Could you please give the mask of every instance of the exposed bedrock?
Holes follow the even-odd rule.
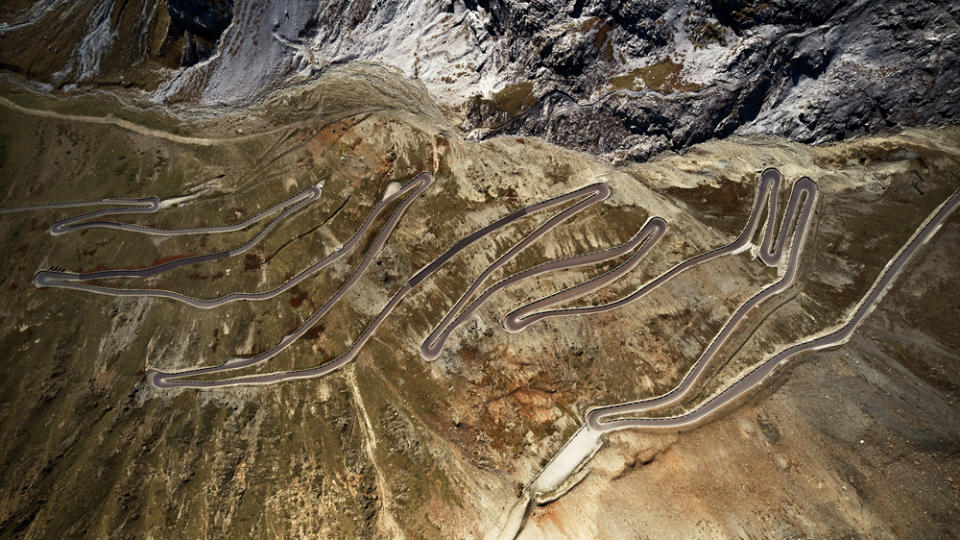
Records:
[[[681,150],[693,144],[735,133],[781,135],[804,143],[835,140],[894,127],[955,123],[960,113],[960,91],[956,86],[960,62],[960,6],[932,0],[847,0],[813,1],[683,0],[678,2],[590,0],[545,1],[493,0],[407,0],[310,2],[306,0],[266,3],[249,0],[170,0],[165,4],[169,22],[146,8],[138,12],[92,0],[51,7],[33,20],[27,12],[0,11],[8,19],[0,45],[0,64],[39,80],[52,80],[69,89],[72,78],[81,85],[109,79],[112,66],[142,63],[160,76],[139,78],[143,95],[154,102],[247,105],[280,86],[311,79],[331,65],[360,61],[390,65],[424,84],[466,133],[482,138],[503,134],[536,135],[561,145],[621,159],[644,159],[664,150]],[[48,28],[65,20],[85,27],[82,33],[60,31],[62,47],[74,47],[75,53],[61,60],[45,57],[43,70],[21,51],[41,47],[29,28]],[[139,60],[128,58],[134,49],[110,45],[134,33],[130,25],[166,32],[162,44],[136,48]],[[65,14],[84,11],[100,16],[65,18]],[[122,62],[112,57],[128,50]]]
[[[397,0],[380,4],[337,2],[318,7],[297,4],[261,10],[241,21],[233,40],[239,49],[183,79],[182,88],[197,88],[187,82],[197,77],[208,81],[197,99],[218,102],[240,102],[290,74],[310,75],[330,64],[363,59],[390,64],[423,81],[433,93],[459,113],[465,133],[481,127],[485,136],[500,134],[536,135],[562,145],[621,158],[643,159],[665,149],[680,150],[692,144],[738,132],[775,134],[806,142],[834,140],[899,125],[941,124],[955,121],[960,110],[960,97],[954,84],[958,70],[958,8],[930,1],[788,2],[757,3],[732,0],[702,0],[676,3],[579,0],[562,3],[503,0],[427,1]],[[271,47],[253,47],[242,35],[264,35],[263,25],[270,25]],[[221,79],[246,83],[225,85]],[[166,96],[181,92],[175,85]],[[593,107],[581,106],[601,98]]]
[[[665,149],[680,150],[692,144],[736,132],[774,134],[805,142],[836,140],[899,125],[954,123],[960,110],[960,97],[954,83],[958,70],[957,8],[926,2],[785,2],[757,3],[719,0],[683,3],[671,9],[660,3],[575,2],[570,10],[557,12],[537,3],[502,10],[510,16],[497,29],[507,44],[502,54],[515,69],[516,79],[534,81],[533,95],[544,98],[529,113],[502,124],[490,132],[539,135],[557,143],[595,152],[642,159]],[[466,111],[470,125],[489,127],[510,118],[510,101],[494,93],[484,105],[479,100]],[[589,32],[563,25],[562,21],[574,15],[598,18]],[[531,24],[531,21],[552,19],[556,24]],[[607,95],[606,99],[591,107],[581,106]]]
[[[233,18],[234,0],[167,0],[166,5],[171,20],[167,40],[174,40],[184,37],[181,61],[181,66],[190,66],[209,57],[214,51],[222,33],[230,24]]]

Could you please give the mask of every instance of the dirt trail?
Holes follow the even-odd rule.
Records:
[[[136,123],[109,115],[103,116],[92,116],[65,114],[47,110],[29,108],[17,104],[4,97],[0,97],[0,104],[8,108],[27,115],[70,121],[107,125],[111,125],[143,135],[162,139],[181,144],[201,146],[209,146],[253,140],[265,136],[272,135],[297,126],[306,124],[308,122],[302,122],[278,127],[255,133],[226,137],[196,137],[179,135],[156,129],[143,126]]]

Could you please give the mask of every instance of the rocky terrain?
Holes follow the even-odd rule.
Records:
[[[307,80],[333,65],[363,60],[391,66],[422,82],[445,105],[461,131],[481,138],[501,134],[537,135],[559,145],[621,159],[646,159],[665,149],[678,151],[696,143],[737,133],[777,135],[801,142],[824,142],[902,126],[921,126],[955,122],[960,112],[960,91],[955,84],[960,66],[960,7],[931,0],[798,1],[686,0],[678,2],[582,0],[521,2],[514,0],[393,0],[383,3],[338,1],[325,3],[181,0],[157,4],[141,1],[92,0],[87,2],[8,2],[0,11],[1,68],[72,94],[109,84],[129,88],[141,101],[162,103],[249,104],[290,82]],[[31,45],[38,32],[50,46]]]
[[[957,8],[935,2],[593,2],[433,1],[300,3],[13,0],[0,7],[0,190],[3,208],[88,199],[199,194],[188,203],[122,220],[172,229],[238,223],[314,184],[323,194],[241,256],[180,268],[138,283],[201,297],[270,289],[342,244],[392,188],[428,170],[437,182],[409,207],[368,272],[333,310],[282,355],[238,375],[313,367],[341,354],[411,275],[460,238],[524,206],[603,180],[613,196],[561,225],[491,277],[491,282],[544,262],[624,243],[653,215],[669,221],[669,230],[635,271],[574,304],[597,305],[625,295],[684,259],[729,243],[743,229],[762,169],[776,166],[790,182],[806,174],[820,185],[818,205],[796,283],[749,316],[706,381],[676,410],[689,409],[770,354],[841,322],[924,218],[960,186],[960,128],[956,127]],[[157,389],[145,373],[210,365],[270,348],[310,316],[354,270],[366,247],[274,299],[201,310],[163,299],[113,297],[33,286],[34,271],[55,266],[77,271],[137,267],[238,246],[260,230],[163,239],[103,228],[50,236],[49,225],[78,211],[63,209],[0,214],[0,405],[0,537],[244,537],[479,538],[494,531],[537,473],[579,428],[589,407],[662,394],[676,384],[736,306],[779,277],[747,251],[693,269],[622,309],[592,316],[551,319],[511,335],[500,323],[509,310],[605,272],[621,260],[551,274],[499,292],[453,334],[437,361],[424,362],[419,347],[477,274],[550,216],[529,216],[467,249],[403,300],[353,363],[325,378],[210,391]],[[800,356],[739,404],[693,430],[613,433],[567,488],[530,506],[520,538],[951,536],[960,517],[960,350],[957,246],[960,215],[952,216],[847,345]],[[129,288],[134,282],[117,278],[103,284]]]

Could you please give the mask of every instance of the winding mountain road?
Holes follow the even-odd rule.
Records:
[[[270,222],[254,237],[240,246],[228,250],[199,256],[185,257],[141,269],[123,269],[107,270],[85,273],[75,273],[59,270],[45,270],[37,272],[34,277],[34,284],[38,287],[56,287],[77,289],[116,296],[145,296],[166,297],[186,301],[198,307],[215,307],[171,291],[144,289],[118,289],[83,283],[91,280],[115,278],[149,277],[183,266],[219,260],[244,253],[265,238],[281,221],[318,199],[321,193],[320,186],[312,186],[295,196],[264,211],[242,222],[233,225],[169,230],[112,221],[88,220],[110,215],[156,213],[161,207],[161,203],[154,197],[142,199],[107,199],[89,202],[72,202],[13,209],[0,209],[0,213],[41,209],[89,206],[93,204],[120,205],[57,221],[51,227],[51,234],[56,235],[89,228],[105,228],[158,236],[173,236],[207,234],[220,234],[244,230],[281,210],[281,214]]]
[[[945,221],[960,205],[960,189],[955,192],[935,209],[887,264],[843,324],[822,334],[787,347],[739,375],[718,393],[680,414],[673,416],[639,416],[682,401],[691,394],[718,351],[749,312],[764,299],[787,288],[795,279],[801,250],[810,224],[810,217],[817,198],[816,185],[803,178],[795,184],[776,247],[771,244],[773,233],[770,218],[758,255],[767,264],[776,265],[786,246],[784,242],[787,228],[792,223],[801,193],[805,195],[785,272],[780,280],[764,289],[743,304],[725,324],[677,386],[664,394],[652,398],[611,405],[594,407],[587,412],[584,424],[540,470],[524,488],[524,492],[550,493],[562,488],[564,480],[597,450],[602,433],[633,428],[660,429],[678,429],[695,425],[764,383],[771,373],[790,359],[805,352],[836,347],[848,341],[858,326],[877,304],[920,247],[930,241]],[[728,253],[740,252],[752,236],[763,196],[764,184],[761,180],[754,209],[744,233],[730,245],[719,249]],[[649,283],[654,283],[668,275],[673,276],[691,262],[716,254],[715,250],[685,262]],[[507,537],[513,537],[523,522],[515,519],[500,531]],[[774,170],[769,169],[763,172],[773,181]],[[771,211],[778,207],[773,197],[770,202]],[[525,510],[528,501],[514,506]]]
[[[69,288],[116,296],[147,296],[167,298],[208,310],[235,301],[262,301],[277,296],[355,250],[389,206],[400,201],[355,269],[331,297],[296,329],[271,348],[257,355],[232,358],[218,365],[175,372],[150,371],[149,382],[160,388],[184,387],[199,388],[266,384],[324,376],[350,363],[404,297],[447,262],[475,242],[527,216],[566,205],[483,270],[425,340],[419,353],[427,361],[438,357],[449,335],[498,291],[545,273],[601,263],[629,255],[626,260],[603,274],[523,306],[506,315],[503,322],[508,332],[519,332],[531,324],[553,317],[590,314],[613,310],[637,300],[683,272],[722,256],[740,253],[752,247],[764,265],[782,267],[781,278],[741,304],[675,388],[656,398],[593,408],[587,413],[586,428],[599,431],[638,427],[679,427],[694,423],[753,388],[786,359],[805,351],[833,346],[846,341],[919,246],[929,239],[947,216],[960,204],[960,192],[952,195],[897,254],[845,325],[829,334],[792,346],[768,359],[692,411],[676,417],[639,417],[635,415],[680,402],[700,381],[718,352],[754,308],[793,284],[818,197],[817,185],[806,176],[795,181],[780,228],[775,227],[782,175],[773,168],[762,171],[753,208],[743,231],[732,243],[685,260],[624,297],[607,304],[558,309],[554,307],[610,285],[634,269],[664,235],[669,225],[661,218],[652,216],[628,242],[614,247],[543,263],[501,280],[480,291],[491,275],[557,226],[611,195],[609,186],[599,182],[515,211],[462,238],[406,281],[343,354],[313,368],[201,381],[194,378],[254,366],[274,357],[309,331],[357,282],[376,257],[410,205],[435,182],[433,175],[424,171],[376,205],[350,240],[274,289],[261,292],[235,292],[216,299],[199,299],[169,290],[116,288],[86,282],[110,278],[139,278],[151,276],[182,266],[217,260],[241,254],[262,240],[279,222],[321,196],[320,186],[314,186],[236,225],[171,230],[100,220],[107,215],[156,213],[164,206],[156,197],[73,202],[11,209],[0,209],[0,213],[104,205],[112,206],[56,222],[51,228],[52,235],[96,227],[163,236],[241,231],[280,211],[253,239],[231,250],[174,260],[147,268],[78,273],[46,269],[35,274],[36,286]],[[759,247],[751,245],[766,207],[766,221]]]
[[[809,230],[819,191],[813,181],[805,177],[798,180],[794,185],[784,218],[775,242],[774,218],[778,208],[777,193],[781,177],[778,171],[768,168],[762,175],[757,198],[747,225],[739,237],[731,244],[681,263],[649,284],[654,286],[661,279],[667,279],[692,266],[723,255],[736,252],[746,246],[756,229],[765,198],[765,194],[769,193],[768,218],[759,252],[759,259],[768,266],[777,266],[781,263],[787,243],[787,236],[795,219],[796,223],[785,270],[778,281],[766,287],[742,304],[724,325],[678,385],[664,395],[652,399],[593,409],[587,414],[587,420],[594,429],[603,425],[598,420],[604,416],[664,407],[680,400],[698,383],[717,353],[733,334],[738,326],[750,312],[768,298],[786,290],[795,281],[801,254]],[[647,291],[646,286],[625,299]]]
[[[650,399],[594,408],[587,413],[586,422],[591,430],[606,431],[638,427],[651,428],[677,428],[694,424],[761,384],[778,367],[791,358],[804,352],[835,347],[848,341],[857,327],[875,307],[904,267],[922,245],[929,241],[948,217],[960,204],[960,189],[934,211],[886,266],[844,324],[824,335],[792,345],[773,355],[740,376],[726,388],[689,411],[677,416],[640,418],[627,416],[665,407],[683,399],[693,387],[716,352],[749,309],[759,303],[754,301],[759,295],[752,298],[735,313],[679,385],[664,395]],[[791,257],[787,273],[796,273],[796,257]],[[608,416],[618,416],[613,420],[601,421]]]
[[[526,216],[573,201],[579,201],[561,211],[522,240],[512,249],[488,268],[490,272],[506,263],[523,249],[561,223],[590,206],[610,196],[609,187],[601,183],[591,185],[527,207],[510,214],[474,232],[457,242],[437,258],[423,267],[404,283],[355,341],[343,354],[323,364],[313,368],[215,380],[181,380],[184,378],[253,366],[274,357],[308,331],[352,287],[374,260],[397,223],[403,210],[434,181],[434,175],[424,172],[384,201],[410,193],[402,204],[373,241],[367,253],[353,273],[335,293],[309,318],[295,331],[269,350],[257,355],[229,360],[221,365],[172,373],[150,372],[151,383],[159,387],[200,387],[204,388],[239,385],[258,385],[323,376],[351,362],[382,323],[402,300],[419,284],[456,255],[480,239]]]

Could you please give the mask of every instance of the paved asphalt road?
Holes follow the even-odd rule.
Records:
[[[155,204],[145,208],[109,208],[55,222],[51,227],[51,234],[63,234],[71,231],[89,228],[107,228],[147,234],[154,236],[171,236],[224,233],[239,231],[247,228],[282,209],[282,213],[268,224],[249,241],[233,249],[210,254],[182,258],[141,269],[128,269],[108,270],[85,273],[74,273],[58,270],[43,270],[34,275],[34,284],[38,287],[53,287],[77,289],[115,296],[149,296],[173,298],[201,308],[215,307],[227,302],[223,299],[208,301],[196,299],[171,291],[147,289],[121,289],[83,283],[92,280],[114,278],[149,277],[183,266],[219,260],[244,253],[265,238],[281,221],[319,198],[321,188],[312,186],[299,194],[240,223],[228,226],[165,230],[131,224],[103,221],[83,221],[91,218],[130,213],[155,213],[159,207]],[[56,207],[78,206],[78,203],[64,203]],[[98,201],[104,204],[118,204],[116,200]]]
[[[767,299],[787,289],[795,280],[802,250],[811,222],[818,195],[817,185],[810,178],[803,177],[794,184],[779,236],[774,234],[778,199],[777,195],[782,177],[775,169],[767,169],[762,175],[755,205],[743,233],[731,244],[681,263],[649,284],[655,284],[666,275],[674,276],[692,266],[720,256],[732,253],[745,246],[755,233],[765,201],[769,201],[766,226],[759,250],[760,259],[768,266],[776,266],[780,264],[786,244],[786,238],[797,216],[798,208],[800,213],[794,232],[785,271],[778,281],[766,287],[742,304],[722,328],[676,387],[664,395],[649,399],[593,409],[586,415],[591,427],[597,428],[602,425],[598,420],[603,416],[632,413],[667,406],[680,400],[698,383],[715,355],[733,334],[737,327],[750,311]],[[646,285],[637,292],[644,294],[653,288]],[[631,301],[640,295],[635,294],[628,297]]]
[[[960,189],[939,207],[907,242],[883,270],[868,292],[861,300],[846,323],[829,333],[791,346],[770,357],[743,375],[722,391],[690,411],[674,417],[624,417],[664,407],[683,398],[715,353],[719,342],[726,340],[723,330],[713,341],[693,369],[677,387],[662,396],[646,400],[593,408],[587,414],[587,427],[600,431],[609,431],[634,427],[657,428],[677,428],[694,424],[761,384],[767,376],[788,359],[807,351],[823,349],[837,346],[849,340],[856,328],[875,306],[917,250],[932,238],[943,222],[960,204]],[[724,330],[734,327],[741,321],[747,310],[740,308],[725,326]],[[792,256],[788,272],[796,273],[796,260]],[[618,417],[603,423],[602,419],[611,416]]]
[[[401,301],[421,282],[461,251],[480,239],[524,217],[577,199],[581,200],[560,212],[528,236],[506,255],[490,266],[502,265],[522,249],[560,223],[591,205],[609,197],[610,191],[606,185],[597,183],[527,207],[502,218],[474,232],[457,242],[441,255],[421,269],[405,282],[347,351],[334,359],[314,368],[216,380],[183,380],[183,378],[248,367],[265,361],[277,355],[309,330],[356,282],[374,260],[400,218],[400,212],[395,213],[375,239],[360,264],[333,296],[295,331],[269,350],[251,357],[236,358],[217,366],[173,373],[150,372],[151,383],[159,387],[200,387],[204,388],[239,385],[256,385],[271,384],[283,381],[320,377],[338,369],[352,361],[377,329]],[[434,177],[428,173],[422,173],[394,196],[407,192],[412,184],[417,186],[402,204],[408,205],[434,182]]]
[[[778,208],[778,193],[783,176],[776,169],[768,168],[762,172],[753,208],[743,231],[732,243],[704,253],[682,262],[625,297],[608,304],[553,310],[542,310],[558,303],[556,296],[547,297],[519,308],[505,316],[505,325],[509,331],[519,331],[536,322],[552,317],[593,314],[619,308],[635,301],[686,270],[728,254],[736,253],[749,247],[750,242],[756,232],[765,203],[769,201],[769,208]],[[795,217],[797,198],[801,195],[815,196],[817,187],[813,182],[806,178],[801,178],[795,186],[777,244],[773,245],[774,233],[774,222],[769,218],[760,252],[761,259],[769,265],[777,265],[785,245],[785,237]],[[595,289],[586,283],[572,287],[589,289],[579,294],[585,294]]]
[[[47,270],[36,273],[36,286],[71,288],[118,296],[153,296],[174,299],[199,308],[213,308],[233,301],[269,299],[281,294],[356,249],[377,218],[390,204],[402,199],[351,276],[302,326],[265,352],[252,356],[231,359],[219,365],[171,373],[151,371],[148,379],[158,387],[189,387],[200,388],[261,384],[323,376],[350,362],[404,297],[440,267],[474,242],[526,216],[572,202],[494,261],[477,277],[421,346],[421,355],[426,359],[436,359],[450,333],[472,316],[480,305],[502,289],[548,272],[605,262],[633,252],[627,260],[606,273],[519,308],[506,316],[503,324],[509,332],[517,332],[538,321],[551,317],[590,314],[611,310],[633,302],[684,271],[711,260],[749,248],[765,206],[769,209],[758,256],[765,265],[778,266],[789,252],[782,278],[745,302],[728,321],[677,387],[664,395],[651,399],[595,408],[588,412],[587,425],[596,430],[607,430],[638,426],[675,427],[693,423],[755,386],[783,360],[806,350],[831,346],[847,339],[909,257],[960,202],[960,193],[954,195],[894,259],[848,323],[836,332],[789,348],[772,357],[691,413],[673,418],[639,418],[625,417],[678,402],[695,386],[718,351],[749,312],[766,299],[788,288],[794,280],[818,195],[817,185],[808,178],[801,178],[794,185],[778,234],[775,218],[782,175],[773,168],[762,172],[754,205],[744,230],[732,243],[684,261],[627,296],[609,304],[561,309],[548,309],[604,287],[631,271],[662,237],[669,225],[660,217],[652,217],[627,243],[607,249],[548,262],[501,280],[477,294],[484,282],[496,271],[553,228],[611,195],[607,184],[596,183],[516,211],[464,237],[406,281],[345,353],[315,368],[213,380],[188,380],[184,379],[253,366],[274,357],[311,329],[350,289],[372,263],[409,205],[435,181],[431,173],[422,173],[377,205],[348,242],[275,289],[263,292],[237,292],[215,299],[197,299],[172,291],[148,289],[122,289],[84,283],[96,279],[151,276],[181,266],[239,255],[263,239],[281,220],[319,198],[320,190],[316,185],[244,222],[232,226],[169,230],[98,220],[107,215],[153,213],[160,209],[160,201],[152,197],[140,199],[110,199],[46,205],[15,209],[0,209],[0,213],[100,205],[115,206],[56,222],[50,229],[54,235],[92,227],[103,227],[153,235],[203,234],[243,230],[282,209],[282,213],[247,243],[231,250],[172,261],[145,269],[104,271],[81,274]]]

